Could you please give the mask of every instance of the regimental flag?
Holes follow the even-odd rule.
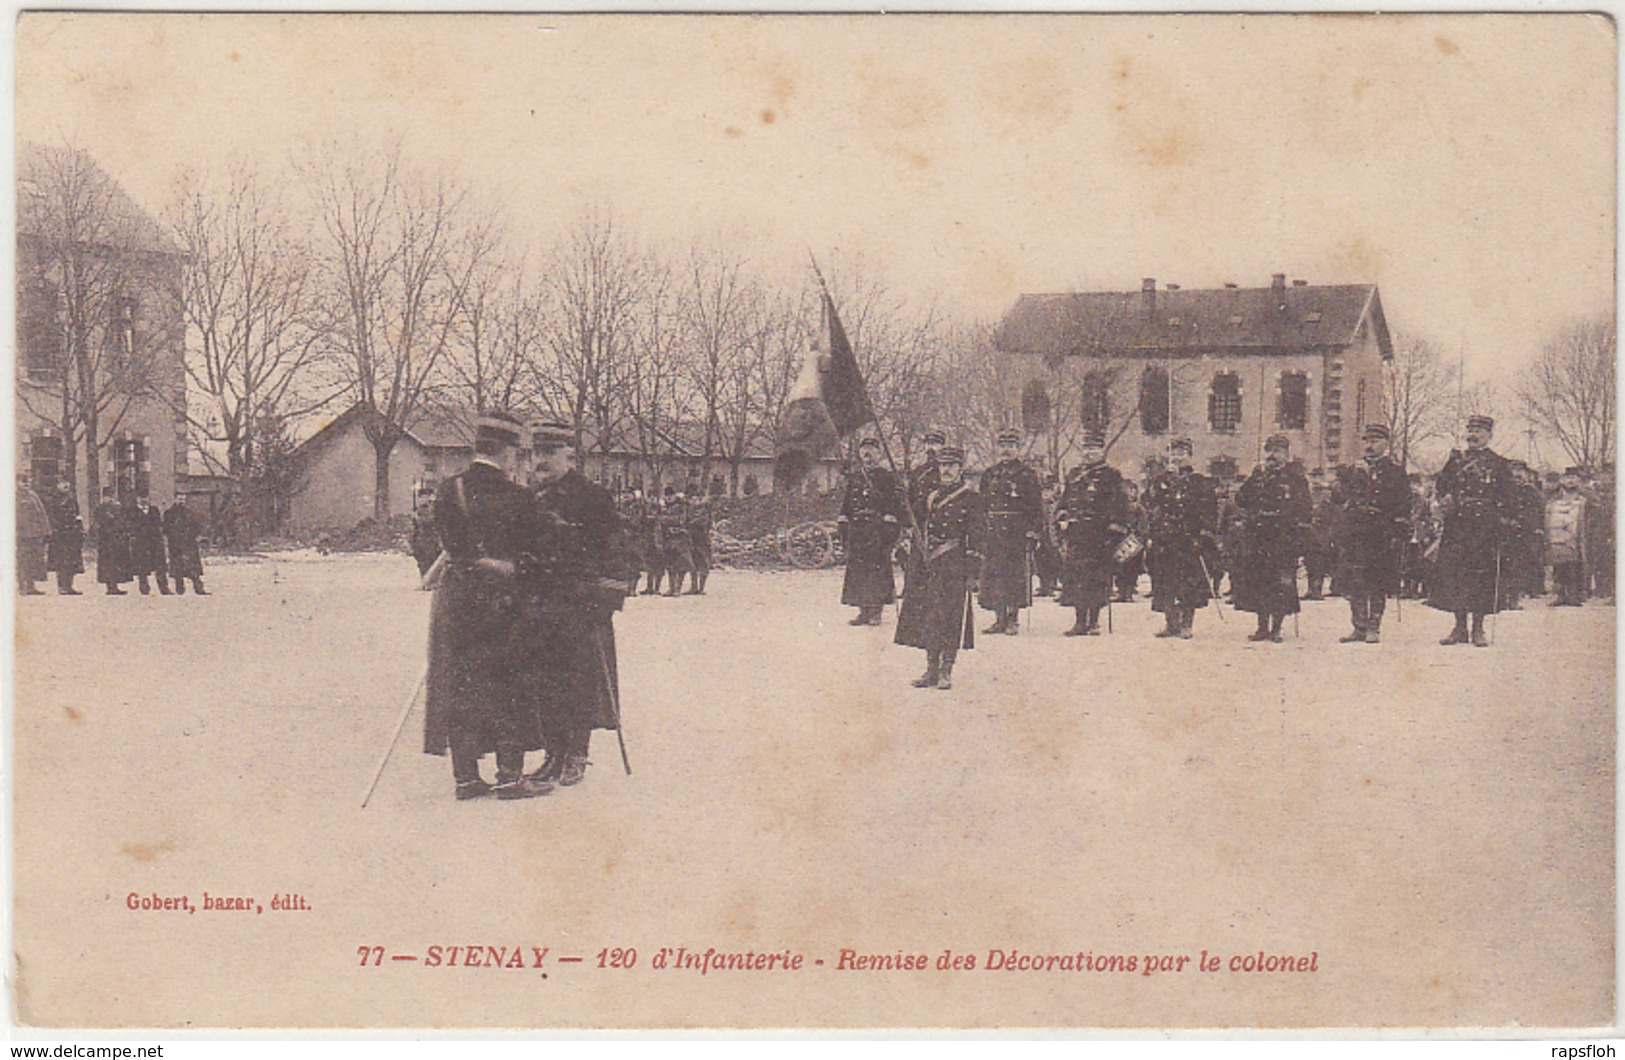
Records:
[[[841,439],[875,418],[856,358],[827,289],[822,292],[827,345],[811,347],[790,393],[776,433],[775,479],[781,489],[794,489],[818,461],[837,447]]]

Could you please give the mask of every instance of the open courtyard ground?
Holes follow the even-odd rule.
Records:
[[[836,573],[715,573],[706,597],[631,599],[617,623],[630,776],[623,774],[613,733],[597,733],[586,783],[539,800],[454,802],[448,761],[421,754],[421,706],[415,707],[368,809],[361,800],[423,666],[428,603],[408,558],[294,553],[214,563],[207,597],[37,597],[18,600],[13,752],[16,994],[19,1020],[30,1025],[539,1027],[566,1026],[1574,1026],[1614,1021],[1614,608],[1531,609],[1499,616],[1492,649],[1437,646],[1451,620],[1412,602],[1389,614],[1382,645],[1341,646],[1346,605],[1311,602],[1285,645],[1246,643],[1250,616],[1200,612],[1193,642],[1159,640],[1147,604],[1117,605],[1110,637],[1063,639],[1071,613],[1041,599],[1018,637],[979,637],[948,692],[910,688],[924,655],[891,645],[892,608],[882,629],[849,628]]]

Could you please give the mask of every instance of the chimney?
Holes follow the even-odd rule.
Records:
[[[1272,284],[1271,282],[1272,291],[1279,293],[1284,292],[1286,285],[1286,274],[1282,273],[1272,274]]]
[[[1156,305],[1156,279],[1147,277],[1142,280],[1142,301],[1147,317],[1154,316]]]

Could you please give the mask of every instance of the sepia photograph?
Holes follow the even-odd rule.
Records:
[[[1606,14],[370,14],[27,10],[14,19],[14,338],[7,449],[15,482],[8,678],[10,1021],[17,1036],[84,1031],[933,1031],[1611,1034],[1616,1022],[1616,376],[1617,24]]]

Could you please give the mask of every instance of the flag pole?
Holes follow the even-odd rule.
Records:
[[[831,330],[831,316],[834,306],[833,299],[814,255],[809,246],[808,251],[810,263],[823,296],[823,310],[826,334]],[[889,445],[886,433],[870,405],[871,421],[876,425],[876,432],[889,468],[895,476],[902,476]],[[908,515],[913,547],[922,550],[920,554],[923,559],[924,538],[911,502],[905,491],[903,505]]]

